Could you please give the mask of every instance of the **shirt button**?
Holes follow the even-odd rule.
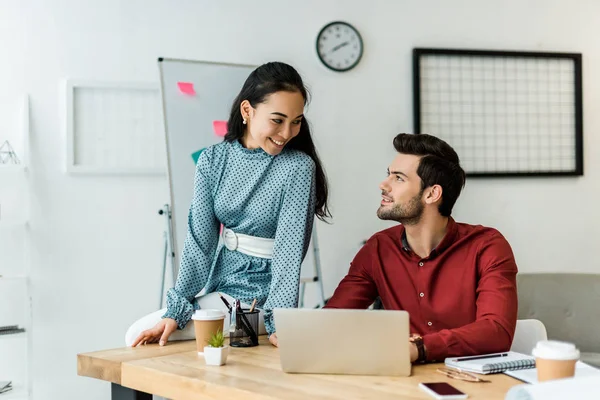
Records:
[[[419,266],[423,267],[422,266],[425,264],[423,262],[419,262]]]
[[[428,322],[428,324],[427,322],[428,326],[432,326],[432,322]]]
[[[424,297],[424,293],[421,292],[419,295],[420,297]]]

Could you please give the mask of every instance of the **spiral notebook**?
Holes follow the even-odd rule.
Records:
[[[508,352],[474,356],[458,357],[450,357],[445,359],[445,366],[459,369],[463,371],[484,374],[500,373],[505,371],[535,368],[535,357],[515,352]]]

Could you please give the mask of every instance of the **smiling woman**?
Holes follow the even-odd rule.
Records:
[[[272,310],[276,308],[297,307],[300,269],[309,244],[315,214],[320,219],[328,218],[326,178],[314,146],[304,112],[308,97],[301,77],[293,67],[278,61],[261,65],[250,74],[232,105],[225,142],[206,148],[199,157],[196,170],[194,196],[190,209],[187,234],[181,259],[179,273],[175,286],[167,292],[167,308],[146,316],[132,325],[126,335],[127,346],[156,342],[164,345],[174,331],[183,330],[170,339],[194,339],[193,324],[188,324],[195,309],[225,307],[215,294],[220,293],[249,305],[255,299],[263,320],[259,331],[269,333],[271,343],[277,345]],[[219,228],[223,225],[223,244],[219,246]],[[203,289],[207,295],[196,297]]]
[[[255,109],[248,100],[243,100],[240,106],[244,121],[247,125],[246,133],[241,139],[243,146],[250,149],[261,148],[271,155],[275,155],[279,154],[286,144],[300,133],[300,128],[302,123],[304,104],[304,99],[299,92],[283,92],[274,93],[268,96],[263,103],[257,104]]]

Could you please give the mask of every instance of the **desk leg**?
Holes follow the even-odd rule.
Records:
[[[147,393],[142,392],[113,383],[111,385],[111,400],[152,400],[152,395]]]

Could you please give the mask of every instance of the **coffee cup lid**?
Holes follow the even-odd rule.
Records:
[[[538,358],[560,360],[573,360],[579,359],[580,353],[574,344],[562,341],[547,340],[543,341],[539,341],[536,345],[532,352],[532,355]]]
[[[195,320],[209,321],[223,319],[225,318],[225,314],[223,311],[216,309],[199,309],[201,310],[196,310],[192,316],[192,319]]]

